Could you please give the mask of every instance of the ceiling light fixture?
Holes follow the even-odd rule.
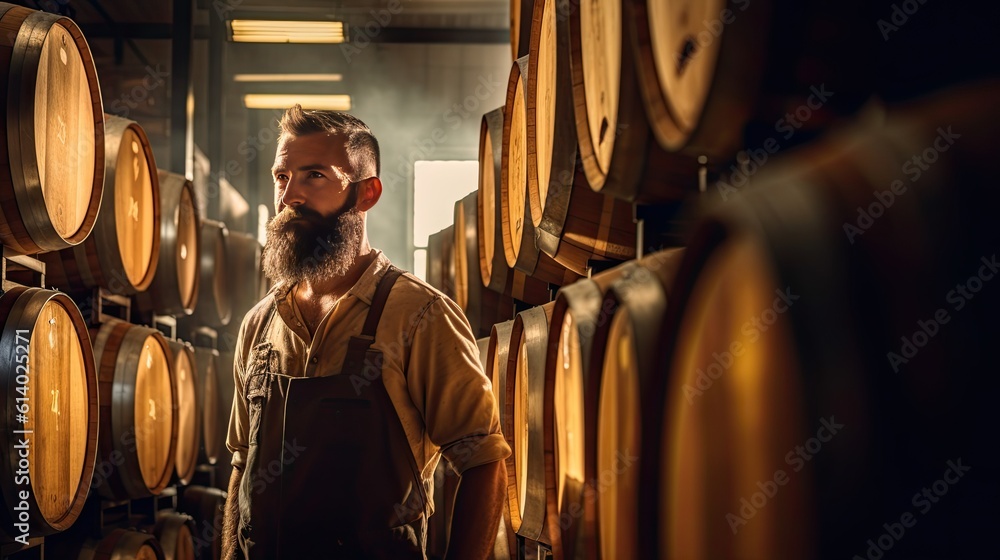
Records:
[[[283,94],[244,94],[244,104],[249,109],[286,109],[295,104],[300,104],[305,109],[324,110],[347,111],[351,109],[351,96],[342,94],[329,95]]]
[[[236,19],[228,22],[231,38],[235,42],[278,43],[342,43],[346,40],[344,23],[337,21],[296,21]]]
[[[234,82],[284,82],[288,81],[307,82],[337,82],[343,80],[343,75],[338,73],[330,74],[235,74],[233,78]]]

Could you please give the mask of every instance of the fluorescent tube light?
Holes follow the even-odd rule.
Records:
[[[346,40],[344,24],[338,21],[304,21],[254,20],[237,19],[228,21],[233,42],[278,43],[342,43]]]
[[[244,94],[244,104],[249,109],[286,109],[297,103],[302,105],[303,109],[316,109],[342,111],[347,111],[351,109],[351,96],[342,94],[332,95],[279,94]]]

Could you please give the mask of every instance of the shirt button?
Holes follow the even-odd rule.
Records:
[[[302,323],[298,321],[296,321],[296,325],[300,327],[302,326]]]
[[[316,356],[312,357],[310,361],[314,364],[318,363],[318,357],[314,357]]]

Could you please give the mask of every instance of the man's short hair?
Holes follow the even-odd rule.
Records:
[[[358,118],[343,112],[323,110],[305,110],[297,103],[285,111],[280,121],[280,129],[279,139],[286,136],[299,136],[322,132],[345,136],[345,146],[352,169],[352,182],[380,175],[380,152],[378,142],[368,126]]]

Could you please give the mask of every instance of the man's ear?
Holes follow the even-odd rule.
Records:
[[[359,185],[359,190],[356,208],[361,211],[366,212],[374,206],[380,198],[382,193],[382,183],[378,177],[374,177],[363,180]]]

